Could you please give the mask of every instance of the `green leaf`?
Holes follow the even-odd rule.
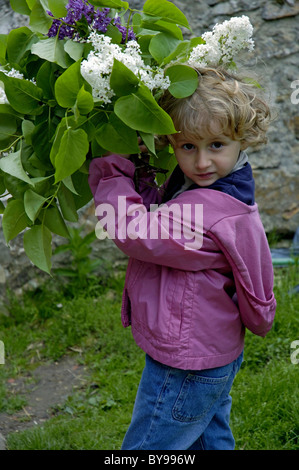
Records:
[[[46,61],[40,67],[36,76],[36,82],[37,86],[43,90],[43,94],[46,99],[53,99],[54,97],[54,86],[56,78],[54,76],[54,72],[55,74],[57,68],[59,67],[56,64]]]
[[[151,16],[143,13],[137,21],[133,19],[134,29],[138,35],[150,34],[152,35],[159,32],[163,32],[167,33],[176,38],[183,41],[183,36],[181,28],[175,24],[164,20],[160,18],[155,16]]]
[[[77,108],[80,114],[85,115],[92,111],[93,107],[94,107],[94,103],[92,95],[87,91],[85,90],[84,86],[82,86],[78,93],[76,103]]]
[[[52,185],[52,180],[54,181],[53,175],[49,175],[51,176],[42,176],[32,178],[31,180],[34,186],[33,187],[35,192],[42,195],[44,194],[47,195],[50,193],[51,189],[53,190],[54,189]]]
[[[62,68],[66,68],[71,65],[71,60],[69,56],[65,51],[64,47],[66,40],[60,40],[56,37],[52,38],[43,39],[36,43],[31,47],[31,52],[39,57],[44,59],[50,62],[56,63],[62,67]]]
[[[47,199],[40,195],[30,189],[25,192],[24,197],[24,206],[26,213],[32,222],[34,222],[38,215],[42,207],[47,200]]]
[[[262,89],[262,87],[259,82],[258,82],[254,79],[250,77],[243,77],[243,81],[258,88]]]
[[[84,13],[78,21],[76,21],[76,30],[78,33],[80,37],[84,38],[88,36],[89,34],[89,24],[88,24],[86,16],[85,17]]]
[[[189,96],[194,93],[198,86],[198,75],[196,71],[191,67],[184,65],[175,65],[168,68],[165,73],[169,78],[171,82],[171,84],[168,90],[174,97],[179,98],[184,98]]]
[[[52,238],[51,233],[48,228],[43,225],[36,225],[29,230],[24,233],[24,248],[27,255],[32,262],[40,269],[50,274],[51,268],[51,259],[52,251],[51,244]]]
[[[155,18],[157,17],[152,17],[144,14],[142,18],[142,21],[140,25],[141,28],[159,32],[165,32],[176,38],[180,40],[183,40],[183,35],[181,29],[176,24],[170,23],[166,21]]]
[[[9,201],[3,215],[2,224],[3,232],[5,239],[7,243],[14,238],[27,227],[31,223],[25,211],[23,201],[18,199],[19,200],[13,200]]]
[[[126,124],[133,129],[142,131],[146,133],[162,134],[169,134],[176,133],[172,120],[168,114],[158,105],[148,88],[142,84],[137,92],[126,96],[121,97],[116,101],[114,109],[116,115]]]
[[[24,192],[31,187],[28,184],[21,180],[7,173],[3,173],[5,185],[9,194],[13,196],[14,198],[19,199],[23,199]]]
[[[0,34],[0,63],[3,65],[7,63],[6,58],[7,40],[7,35],[5,34]]]
[[[108,7],[118,9],[123,8],[128,9],[129,5],[128,2],[127,2],[120,0],[90,0],[89,3],[98,7]]]
[[[5,207],[2,201],[0,201],[0,214],[3,214],[5,210]]]
[[[177,161],[176,159],[172,148],[167,148],[167,147],[162,150],[158,152],[157,151],[157,156],[153,157],[150,158],[150,164],[151,164],[160,168],[162,168],[169,171],[165,174],[167,175],[157,172],[156,177],[158,184],[158,185],[162,185],[170,175],[173,171],[174,169],[177,165]]]
[[[90,187],[88,182],[89,174],[82,173],[81,171],[78,171],[72,175],[72,178],[76,192],[79,194],[73,194],[73,197],[76,209],[77,210],[86,205],[93,197]]]
[[[181,42],[181,41],[170,35],[166,33],[159,33],[153,37],[151,41],[149,46],[149,50],[151,54],[158,63],[159,64],[163,63],[164,58],[168,57],[177,47]]]
[[[29,8],[30,8],[31,11],[34,5],[35,5],[36,1],[43,1],[41,0],[26,0],[27,3]]]
[[[51,147],[51,141],[53,134],[55,130],[55,127],[52,121],[46,122],[42,122],[36,125],[32,133],[31,137],[33,149],[42,165],[42,168],[47,169],[51,171],[53,169],[51,164],[49,160],[49,155]]]
[[[26,27],[22,27],[15,29],[11,30],[7,38],[7,52],[8,62],[13,63],[20,63],[20,61],[23,57],[25,53],[31,49],[31,47],[38,39],[34,33],[30,29]]]
[[[52,24],[53,19],[47,14],[42,5],[38,2],[36,2],[31,11],[29,25],[32,30],[43,34],[47,34]]]
[[[50,160],[53,166],[55,166],[55,161],[57,153],[58,153],[61,142],[61,140],[67,128],[65,119],[62,119],[57,126],[55,133],[54,141],[53,142],[50,153]]]
[[[171,61],[178,62],[186,62],[186,59],[188,55],[190,45],[190,41],[181,41],[173,51],[167,56],[163,59],[163,65],[165,65],[171,62]]]
[[[109,122],[100,127],[100,128],[96,133],[96,138],[100,146],[112,152],[123,154],[138,153],[139,149],[136,132],[125,124],[113,113],[109,117]]]
[[[79,59],[83,57],[84,48],[84,44],[79,42],[75,42],[69,39],[67,39],[64,45],[64,49],[71,58],[76,61],[81,60]]]
[[[48,9],[52,12],[55,17],[60,18],[65,17],[67,13],[66,6],[68,4],[68,0],[48,0]]]
[[[23,118],[22,114],[19,113],[13,108],[8,104],[0,104],[0,113],[6,114],[10,114],[18,118]]]
[[[31,10],[30,9],[27,4],[26,0],[10,0],[10,3],[13,10],[18,13],[24,15],[30,15]]]
[[[33,178],[40,177],[44,177],[45,175],[45,169],[41,167],[41,160],[39,159],[34,151],[33,147],[29,144],[26,144],[22,145],[21,155],[21,159],[22,165],[26,173],[32,177],[31,179],[31,183],[34,187],[34,182]]]
[[[56,205],[54,206],[52,205],[46,209],[42,209],[39,216],[39,220],[42,221],[45,226],[52,232],[60,236],[68,238],[69,236],[69,231],[65,222],[59,210]]]
[[[33,122],[29,120],[24,119],[22,122],[22,132],[25,139],[25,142],[29,145],[31,145],[32,142],[31,137],[33,132],[35,128],[35,126]]]
[[[1,195],[6,191],[6,187],[4,177],[5,176],[0,173],[0,195]]]
[[[78,195],[78,194],[75,188],[72,180],[72,176],[67,176],[69,177],[64,178],[63,183],[73,194]]]
[[[21,160],[21,150],[16,151],[18,152],[10,153],[8,156],[0,158],[0,169],[4,172],[17,178],[31,185],[32,185],[32,183],[26,172],[24,170]]]
[[[59,181],[72,174],[81,167],[84,162],[86,158],[86,155],[89,149],[89,145],[88,138],[86,132],[82,129],[67,129],[64,133],[60,143],[58,154],[56,156],[55,160],[54,165],[56,169],[55,176],[55,184]]]
[[[122,34],[116,26],[110,23],[107,27],[107,31],[106,31],[105,35],[111,38],[113,44],[120,44],[122,41]]]
[[[71,107],[75,105],[77,98],[79,92],[84,83],[84,80],[80,73],[81,60],[70,66],[56,81],[55,86],[55,93],[56,99],[59,105],[65,108]]]
[[[188,21],[184,14],[171,2],[166,0],[147,0],[143,6],[143,10],[147,15],[156,16],[171,23],[175,23],[175,24],[183,26],[190,29]]]
[[[3,82],[5,87],[5,92],[9,102],[12,107],[17,111],[21,113],[28,114],[32,114],[39,113],[41,108],[41,102],[43,95],[41,89],[28,80],[11,77],[6,76],[3,72],[0,72],[0,78]]]
[[[151,154],[156,155],[155,144],[155,138],[154,134],[150,134],[139,131],[140,136],[143,142]]]
[[[110,78],[110,84],[116,95],[120,96],[127,95],[134,92],[138,90],[139,84],[139,80],[133,72],[127,67],[122,63],[115,58]]]
[[[64,218],[69,221],[71,222],[75,222],[79,219],[78,218],[77,210],[74,198],[74,196],[70,190],[62,183],[59,188],[58,195],[59,204]]]
[[[9,136],[13,135],[16,132],[17,126],[15,117],[9,114],[4,114],[0,113],[0,141],[6,140]]]

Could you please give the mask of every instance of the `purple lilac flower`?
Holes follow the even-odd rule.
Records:
[[[128,41],[136,39],[135,35],[132,29],[130,27],[128,30],[128,38],[127,35],[127,27],[121,25],[121,21],[120,17],[116,17],[113,24],[115,25],[122,34],[122,40],[123,44],[126,40],[126,37]]]
[[[83,15],[86,19],[87,23],[94,29],[102,33],[107,32],[108,25],[112,22],[112,18],[107,15],[110,13],[110,8],[99,9],[95,10],[93,5],[89,4],[87,0],[70,0],[66,6],[67,12],[66,18],[54,19],[52,24],[48,32],[48,37],[54,37],[58,35],[59,39],[79,37],[76,30],[76,22],[81,20]],[[127,27],[121,25],[121,21],[119,17],[113,19],[113,23],[119,30],[122,34],[122,40],[123,44],[127,40],[135,39],[135,35],[130,27],[127,34]],[[48,12],[49,15],[53,16],[52,12]]]
[[[105,33],[107,30],[108,25],[110,24],[112,19],[108,17],[109,11],[110,13],[110,8],[104,8],[102,11],[98,9],[96,12],[94,17],[93,28],[103,33]]]
[[[69,0],[69,2],[66,7],[68,12],[66,17],[65,18],[65,22],[71,24],[75,25],[76,21],[78,21],[82,18],[83,14],[90,25],[93,19],[94,9],[93,5],[90,5],[87,1],[83,0]]]

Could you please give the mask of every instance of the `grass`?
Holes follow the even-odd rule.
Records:
[[[134,343],[129,329],[123,329],[120,320],[120,308],[124,273],[120,272],[116,275],[99,280],[91,277],[85,285],[74,280],[69,284],[62,283],[60,278],[52,280],[34,291],[24,292],[21,298],[10,293],[7,308],[8,315],[0,315],[0,339],[5,343],[6,363],[0,366],[0,411],[12,413],[24,406],[24,396],[11,396],[7,389],[7,381],[13,377],[25,375],[44,362],[55,361],[67,354],[75,354],[78,361],[87,367],[89,374],[85,386],[74,392],[58,410],[53,410],[53,417],[42,425],[20,432],[11,433],[7,438],[8,448],[12,450],[58,450],[95,449],[110,450],[119,449],[125,432],[130,421],[134,400],[144,361],[144,354]],[[299,364],[292,363],[290,359],[292,341],[299,340],[299,294],[289,295],[288,290],[299,283],[298,265],[276,270],[275,292],[278,304],[274,326],[266,338],[259,338],[248,332],[246,336],[245,360],[232,388],[233,404],[231,423],[236,441],[236,448],[250,450],[297,450],[299,446]]]

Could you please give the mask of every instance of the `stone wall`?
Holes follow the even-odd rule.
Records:
[[[284,234],[293,234],[299,224],[299,103],[290,100],[292,95],[299,100],[299,96],[291,86],[294,81],[299,79],[299,16],[299,1],[269,0],[252,1],[248,0],[177,0],[174,2],[186,15],[193,31],[184,30],[186,37],[197,36],[210,29],[217,23],[235,16],[248,15],[254,27],[255,51],[245,57],[244,66],[256,74],[258,79],[268,92],[270,101],[277,118],[272,124],[269,133],[269,143],[260,151],[248,151],[254,171],[256,182],[256,197],[266,231],[275,230]],[[0,291],[5,287],[7,278],[13,276],[15,280],[14,285],[22,286],[34,276],[40,277],[41,273],[34,266],[29,266],[22,245],[22,241],[18,238],[11,243],[11,249],[7,248],[0,233]],[[7,33],[13,28],[26,24],[26,17],[14,13],[10,7],[9,0],[0,0],[0,33]],[[111,260],[124,260],[112,243],[95,243],[95,256],[108,252]],[[86,229],[93,230],[95,221],[93,208],[89,206],[82,216]],[[144,0],[129,0],[130,5],[137,9],[144,4]]]
[[[291,96],[297,91],[290,86],[295,80],[299,80],[299,1],[267,0],[254,1],[246,0],[234,0],[226,1],[218,0],[198,1],[190,0],[178,1],[174,2],[186,15],[190,21],[193,34],[197,36],[212,28],[215,23],[224,21],[232,16],[248,15],[254,27],[255,48],[253,53],[247,55],[243,66],[250,73],[256,74],[259,81],[265,88],[269,95],[269,100],[276,118],[270,127],[268,144],[259,151],[247,150],[253,167],[256,184],[256,197],[266,231],[275,230],[282,233],[294,232],[299,224],[299,98],[297,104],[291,102]]]

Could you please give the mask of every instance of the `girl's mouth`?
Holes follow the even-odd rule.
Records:
[[[214,174],[214,172],[210,172],[206,173],[196,174],[197,177],[201,179],[205,179],[203,180],[211,178]]]

